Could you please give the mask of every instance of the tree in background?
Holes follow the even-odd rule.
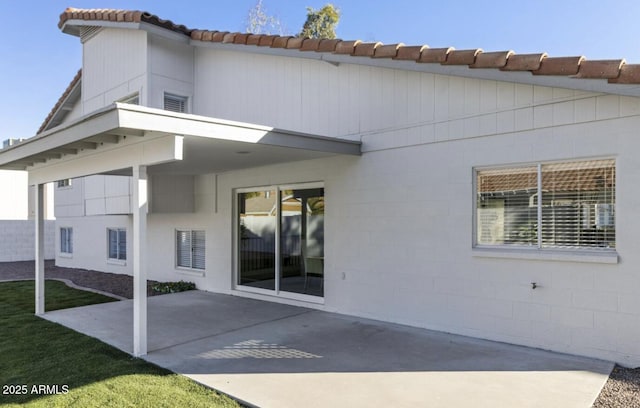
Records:
[[[253,8],[251,8],[248,13],[246,25],[246,32],[254,34],[272,34],[285,35],[285,30],[279,18],[268,14],[263,4],[262,0],[258,0]]]
[[[335,39],[336,37],[335,29],[340,19],[340,10],[335,7],[334,5],[329,3],[317,11],[310,7],[307,7],[307,19],[304,24],[302,29],[298,36],[300,37],[322,39]]]

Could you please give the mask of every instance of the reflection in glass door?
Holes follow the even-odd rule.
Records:
[[[276,293],[284,292],[322,297],[324,289],[324,188],[290,188],[260,190],[238,193],[238,210],[238,253],[238,285],[270,290]]]
[[[248,286],[274,290],[276,271],[275,257],[277,210],[277,192],[272,190],[238,193],[238,284]]]
[[[322,188],[315,189],[292,189],[280,191],[281,208],[280,249],[281,272],[279,290],[288,292],[323,296],[324,260],[324,192]]]

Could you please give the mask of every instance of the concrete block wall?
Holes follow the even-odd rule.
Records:
[[[34,260],[35,256],[35,225],[33,220],[0,220],[0,262],[9,262]],[[51,220],[45,220],[45,259],[54,259],[55,255],[55,221]]]

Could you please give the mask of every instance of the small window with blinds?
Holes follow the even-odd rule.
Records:
[[[202,230],[176,230],[176,264],[178,267],[201,270],[205,270],[205,232]]]
[[[181,113],[187,113],[187,106],[188,98],[184,96],[174,95],[175,94],[164,93],[164,110]]]
[[[107,228],[108,250],[108,260],[124,261],[127,259],[126,256],[127,243],[126,242],[126,230],[118,228]]]
[[[73,229],[70,227],[60,227],[60,253],[70,255],[73,253]]]
[[[541,164],[528,166],[480,170],[476,171],[476,245],[481,246],[503,246],[572,249],[615,249],[615,159]]]

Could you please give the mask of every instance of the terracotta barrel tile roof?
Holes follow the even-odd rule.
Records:
[[[362,56],[373,57],[375,53],[376,48],[382,45],[382,42],[368,43],[361,43],[356,44],[354,49],[351,55],[356,56]]]
[[[262,35],[260,38],[258,45],[259,46],[267,46],[271,47],[276,37],[277,36],[271,35]]]
[[[247,39],[247,45],[258,45],[260,40],[261,36],[257,34],[250,34]]]
[[[625,63],[624,59],[619,60],[599,60],[589,61],[585,60],[581,62],[576,78],[608,78],[606,79],[617,78],[620,74],[621,66]]]
[[[576,75],[578,72],[580,64],[586,57],[581,56],[574,57],[552,57],[544,58],[541,63],[540,68],[531,72],[535,75],[560,75],[558,76]]]
[[[335,49],[334,53],[339,54],[344,54],[349,55],[353,54],[355,47],[361,43],[363,42],[360,40],[353,40],[351,41],[342,41],[336,45],[336,49]]]
[[[321,39],[320,42],[318,49],[315,51],[320,52],[331,52],[331,53],[335,51],[338,45],[338,44],[342,42],[340,39]]]
[[[399,48],[404,47],[404,44],[400,43],[399,44],[381,45],[375,48],[375,52],[374,53],[373,58],[396,58]]]
[[[234,43],[234,38],[235,40],[236,33],[229,33],[225,34],[222,40],[223,43]]]
[[[274,39],[272,43],[271,47],[276,48],[287,48],[287,44],[290,38],[293,38],[286,36],[288,37],[279,36]]]
[[[421,52],[420,57],[416,62],[425,63],[443,63],[447,60],[448,54],[454,50],[451,46],[450,48],[433,48],[425,49]]]
[[[446,65],[471,65],[475,63],[476,57],[478,54],[483,52],[482,49],[473,49],[469,50],[451,50],[448,54],[446,60],[441,64]]]
[[[237,33],[235,36],[233,43],[236,44],[246,45],[248,38],[251,35],[248,33]]]
[[[512,51],[503,51],[501,52],[484,52],[477,54],[475,62],[469,67],[473,68],[502,68],[506,66],[508,59],[515,53]]]
[[[321,39],[319,39],[305,38],[302,43],[300,47],[300,51],[316,51],[318,48],[320,44]]]
[[[411,60],[416,61],[420,59],[420,55],[424,49],[427,49],[428,47],[426,44],[421,46],[407,46],[399,47],[395,59],[400,60]]]
[[[290,37],[286,47],[288,49],[300,49],[302,46],[303,42],[307,40],[306,38],[296,37]]]
[[[530,71],[539,70],[542,60],[547,57],[547,53],[540,53],[538,54],[514,54],[510,55],[505,66],[499,69],[506,71]]]
[[[621,66],[620,73],[618,77],[614,79],[609,79],[609,83],[624,84],[640,84],[640,64],[625,64]]]
[[[396,44],[384,45],[378,42],[364,43],[359,40],[350,41],[338,40],[320,40],[261,34],[235,33],[191,29],[160,18],[150,13],[136,10],[102,9],[82,9],[68,8],[60,16],[59,27],[63,27],[69,20],[102,21],[132,23],[147,23],[189,36],[193,40],[197,41],[259,46],[374,58],[391,58],[396,60],[415,61],[419,63],[427,63],[449,65],[466,65],[470,68],[480,68],[527,72],[537,75],[563,76],[581,79],[606,79],[609,83],[624,84],[640,84],[640,65],[629,65],[620,60],[587,61],[583,56],[569,57],[548,57],[546,53],[517,55],[513,51],[485,52],[480,49],[462,50],[458,51],[452,48],[429,48],[425,46]]]
[[[217,31],[212,33],[211,42],[223,42],[224,38],[228,33],[228,32]]]

